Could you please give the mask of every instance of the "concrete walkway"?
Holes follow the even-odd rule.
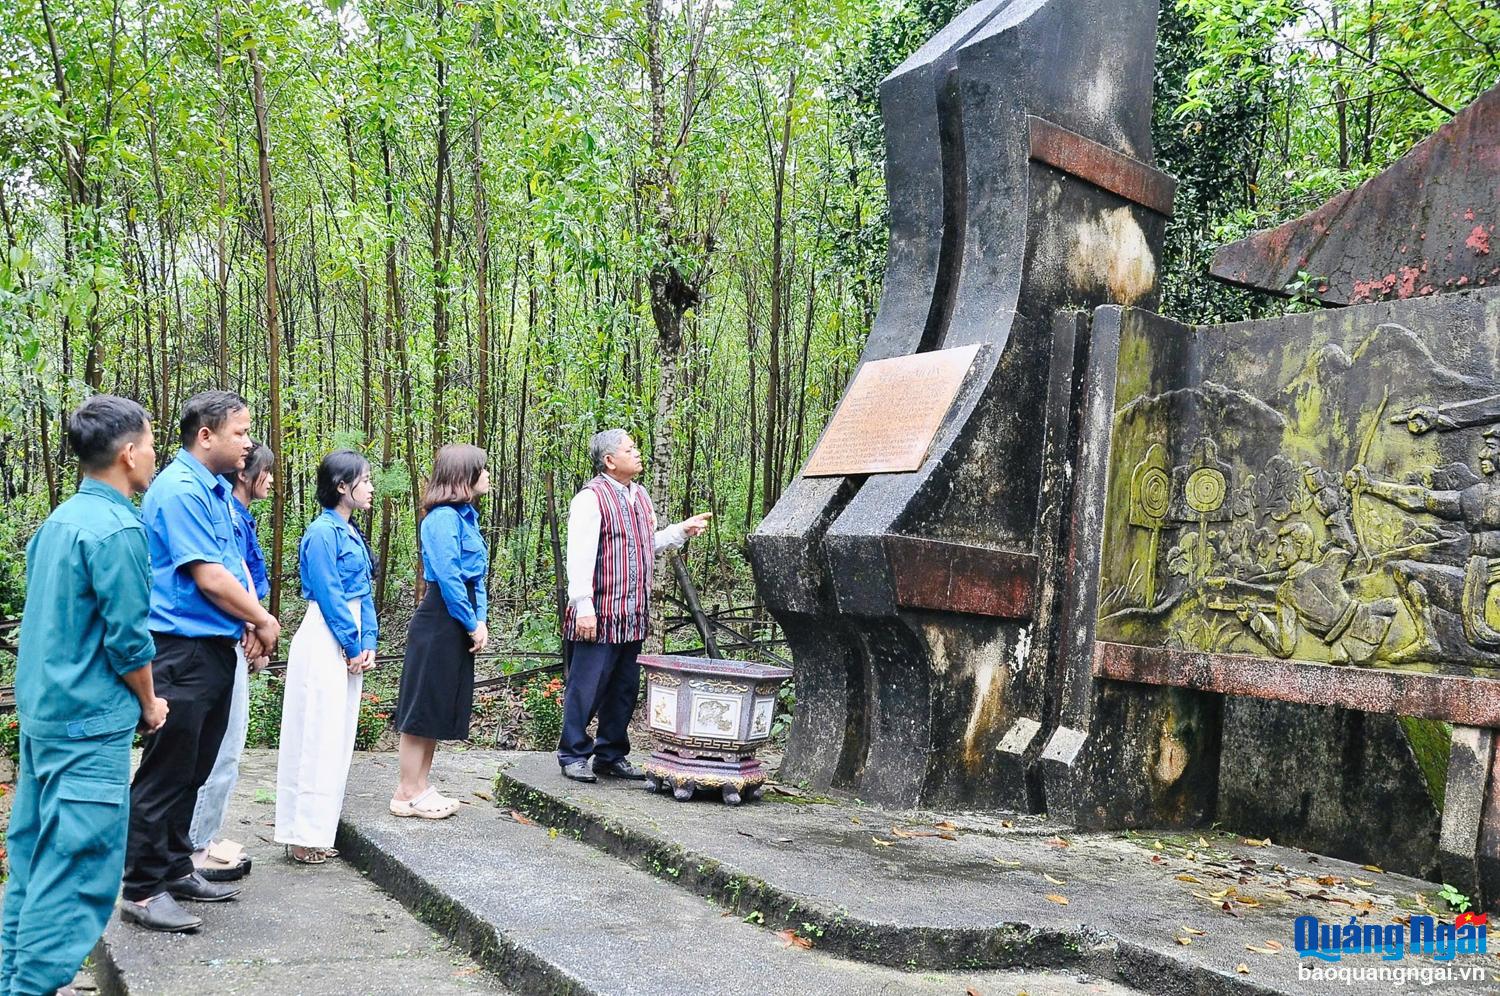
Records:
[[[757,918],[734,913],[560,833],[492,805],[490,791],[499,754],[477,751],[441,753],[436,776],[441,792],[472,804],[449,820],[429,823],[392,818],[384,809],[390,775],[369,758],[356,763],[345,805],[340,843],[349,859],[368,868],[371,877],[452,937],[461,938],[512,987],[525,992],[610,996],[760,996],[777,992],[830,996],[947,996],[1029,993],[1033,996],[1128,996],[1137,991],[1072,970],[908,971],[838,957],[820,950],[811,935],[801,945],[764,928]]]
[[[203,993],[267,996],[379,996],[493,994],[507,991],[465,954],[442,939],[340,858],[318,867],[297,866],[284,858],[282,846],[273,843],[276,752],[247,751],[224,835],[245,845],[255,862],[239,899],[224,904],[187,904],[205,923],[195,934],[154,934],[120,922],[117,913],[95,953],[93,973],[102,993],[152,996]]]

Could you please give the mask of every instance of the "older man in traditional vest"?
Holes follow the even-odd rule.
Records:
[[[567,561],[568,603],[563,635],[571,644],[571,664],[564,697],[562,734],[557,755],[565,777],[591,783],[601,776],[642,780],[644,773],[627,759],[629,744],[627,728],[639,695],[638,653],[649,628],[651,588],[655,553],[680,546],[704,530],[711,515],[699,514],[658,531],[654,507],[646,491],[635,483],[643,467],[640,451],[631,436],[620,428],[597,433],[590,442],[590,455],[596,474],[572,500],[569,512]],[[586,727],[598,715],[597,736],[589,738]]]

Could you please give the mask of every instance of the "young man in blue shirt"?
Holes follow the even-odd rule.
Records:
[[[226,731],[211,773],[197,795],[190,831],[195,869],[208,881],[234,881],[248,874],[252,861],[239,843],[218,838],[236,782],[248,730],[249,675],[262,669],[269,662],[266,656],[248,660],[239,649]],[[269,580],[258,536],[257,523],[249,504],[267,497],[274,482],[275,454],[266,445],[254,442],[241,470],[222,478],[231,487],[230,498],[245,566],[258,600],[264,600],[269,591]]]
[[[153,668],[158,693],[172,704],[169,719],[145,747],[131,789],[131,809],[121,919],[156,931],[194,930],[202,922],[181,908],[175,900],[220,901],[235,898],[240,887],[209,882],[193,869],[190,827],[197,795],[213,767],[227,725],[239,643],[244,639],[247,658],[263,657],[275,647],[281,629],[250,589],[227,486],[221,476],[241,470],[250,447],[250,412],[244,399],[230,391],[203,391],[187,401],[180,422],[181,451],[156,478],[142,504],[152,571],[149,625],[157,647]]]
[[[68,436],[85,476],[76,494],[53,511],[27,546],[27,597],[21,626],[15,690],[20,722],[21,760],[8,836],[10,867],[0,939],[0,993],[51,993],[67,985],[104,930],[119,888],[126,836],[131,742],[138,725],[149,734],[163,726],[169,705],[154,692],[151,662],[155,649],[146,621],[150,578],[145,534],[132,498],[147,488],[156,465],[149,418],[139,404],[123,398],[98,394],[84,402],[70,417]]]

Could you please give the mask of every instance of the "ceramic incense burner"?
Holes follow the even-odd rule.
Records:
[[[638,659],[647,677],[647,720],[658,747],[645,764],[647,786],[651,791],[671,790],[679,801],[689,799],[697,788],[718,790],[727,804],[738,804],[745,795],[758,799],[767,774],[754,752],[769,739],[778,691],[793,672],[785,668],[742,661],[667,655],[643,655]]]

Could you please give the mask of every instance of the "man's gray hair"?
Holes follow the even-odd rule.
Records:
[[[595,474],[602,474],[606,470],[604,462],[605,457],[617,453],[630,437],[626,430],[618,428],[600,431],[590,439],[589,454]]]

